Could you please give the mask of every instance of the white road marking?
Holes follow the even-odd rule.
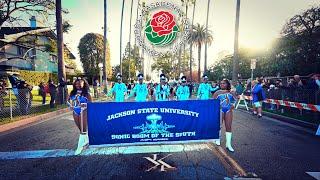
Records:
[[[318,180],[320,180],[320,172],[306,172],[307,174]]]
[[[126,154],[130,154],[153,153],[157,153],[164,152],[168,153],[171,152],[194,151],[204,149],[209,149],[206,144],[196,144],[192,145],[156,145],[134,146],[112,147],[100,147],[96,148],[96,147],[84,149],[80,156],[101,155]],[[0,160],[17,159],[25,159],[44,158],[63,157],[74,156],[74,150],[64,149],[54,149],[52,150],[44,150],[24,151],[2,152],[0,152]]]

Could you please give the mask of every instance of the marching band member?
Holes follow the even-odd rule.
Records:
[[[208,84],[208,77],[207,75],[203,75],[202,78],[203,78],[203,82],[199,85],[197,96],[198,99],[202,100],[206,100],[210,98],[211,94],[211,92],[212,92],[218,89],[218,87],[214,88],[212,86],[209,82]]]
[[[220,100],[220,104],[222,116],[222,122],[223,120],[225,124],[226,134],[226,147],[230,152],[234,152],[234,148],[233,150],[231,143],[232,137],[232,130],[231,125],[232,127],[233,113],[234,105],[232,104],[236,101],[237,97],[235,92],[231,91],[231,85],[228,79],[223,79],[220,84],[221,89],[214,93],[214,99],[218,99]],[[215,142],[218,145],[220,145],[220,139]],[[221,131],[220,129],[219,136],[220,136]]]
[[[170,88],[166,81],[166,76],[163,74],[161,74],[160,77],[160,84],[158,85],[157,86],[155,90],[156,101],[167,101],[170,94]]]
[[[125,84],[122,81],[122,76],[121,74],[117,74],[117,78],[118,82],[116,83],[115,84],[110,91],[109,90],[108,96],[114,95],[115,97],[115,102],[124,102],[126,91],[127,93],[127,88]]]
[[[144,82],[143,84],[143,79],[144,77],[142,73],[139,73],[137,77],[139,82],[137,83],[131,91],[129,96],[125,99],[127,99],[131,97],[135,94],[136,95],[135,100],[137,102],[143,102],[147,101],[148,91],[147,85]]]
[[[187,82],[186,77],[187,76],[182,76],[181,79],[181,84],[177,89],[176,93],[178,101],[179,100],[188,100],[190,95],[189,88],[186,83]]]
[[[82,108],[87,102],[91,102],[92,100],[91,96],[89,93],[89,85],[86,80],[82,79],[77,79],[73,84],[73,89],[67,99],[67,103],[71,110],[73,110],[73,118],[75,123],[80,131],[79,139],[78,142],[78,146],[75,152],[75,156],[76,155],[80,154],[83,149],[89,142],[89,140],[87,132],[87,109],[83,110]],[[81,124],[81,112],[82,114],[83,120],[83,124]]]

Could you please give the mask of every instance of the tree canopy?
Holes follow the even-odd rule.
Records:
[[[80,60],[82,63],[83,68],[86,75],[90,77],[98,77],[100,72],[100,67],[99,69],[98,64],[103,62],[103,35],[94,33],[87,33],[87,34],[83,36],[80,40],[78,47],[79,52],[80,56]],[[109,79],[112,75],[112,71],[110,63],[110,52],[109,43],[107,43],[106,50],[106,60],[105,58],[106,65],[106,69],[108,77]]]
[[[312,73],[319,73],[320,69],[320,7],[313,7],[306,10],[300,14],[298,14],[289,19],[287,23],[283,27],[280,33],[281,37],[274,41],[271,48],[263,52],[255,52],[248,49],[240,49],[239,54],[239,73],[242,78],[250,78],[250,59],[257,59],[257,67],[254,72],[255,76],[277,76],[278,73],[282,76],[291,76],[296,74],[303,75],[308,75]],[[232,66],[232,55],[227,55],[210,68],[210,74],[212,79],[231,78]]]

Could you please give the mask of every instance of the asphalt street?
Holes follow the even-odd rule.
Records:
[[[0,135],[0,179],[222,179],[237,175],[236,171],[230,170],[231,165],[224,161],[220,154],[215,151],[216,146],[205,144],[180,144],[174,147],[160,147],[161,152],[153,152],[152,147],[143,147],[137,148],[135,153],[129,153],[135,151],[129,148],[111,152],[113,148],[105,148],[87,149],[81,156],[73,156],[73,150],[77,147],[78,131],[74,124],[71,114],[61,115],[61,116],[24,127]],[[259,178],[266,179],[314,179],[305,172],[320,172],[320,137],[316,137],[309,130],[265,117],[259,119],[243,111],[235,111],[233,127],[234,135],[233,142],[235,153],[225,153],[247,172],[255,173]],[[162,157],[164,164],[157,165],[151,160],[155,158],[158,163]],[[222,149],[224,149],[224,136],[222,136]]]

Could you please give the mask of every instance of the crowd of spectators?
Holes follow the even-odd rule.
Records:
[[[284,100],[295,102],[299,102],[313,104],[319,104],[320,98],[320,74],[312,74],[302,78],[298,75],[295,75],[291,78],[271,78],[259,77],[255,79],[260,82],[262,86],[266,93],[267,98],[271,99]],[[245,95],[251,95],[251,83],[250,78],[243,86],[240,81],[236,86],[237,93],[241,95],[242,87],[245,87],[244,92]],[[274,109],[274,106],[272,105],[271,109]]]

